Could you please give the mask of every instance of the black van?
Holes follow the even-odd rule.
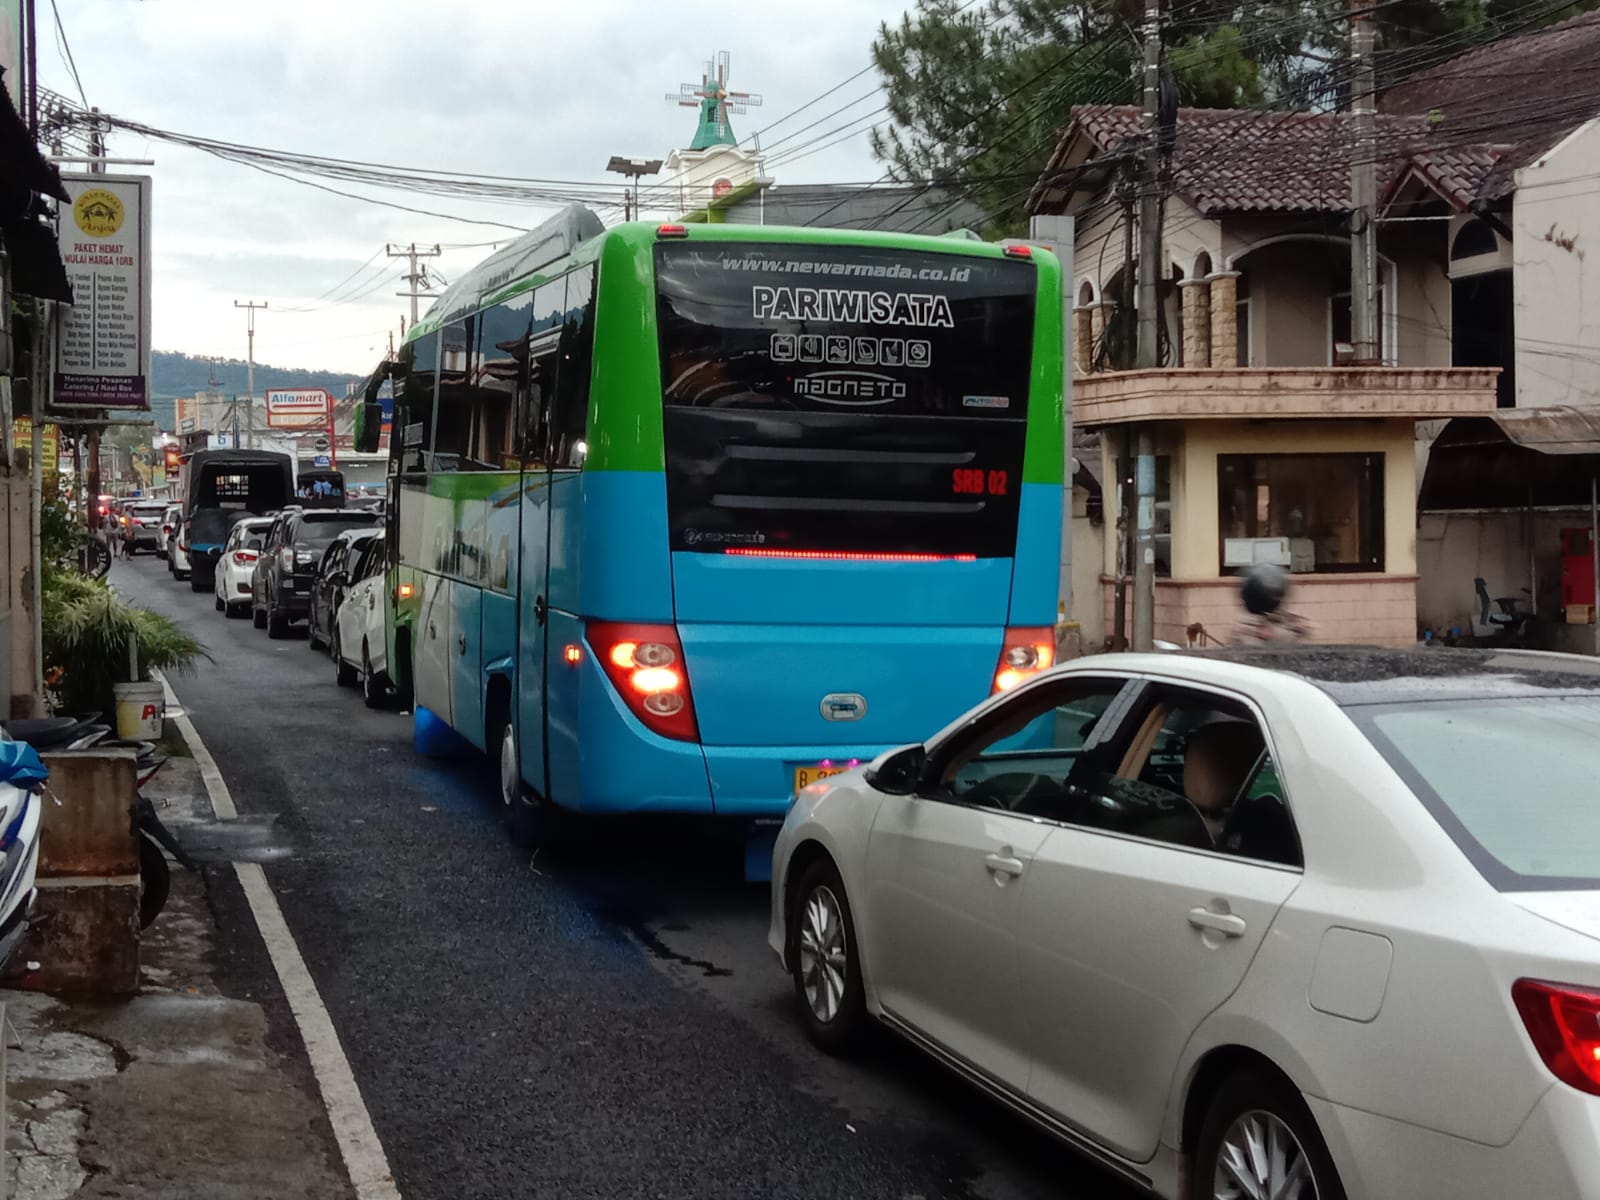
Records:
[[[182,536],[189,560],[191,590],[199,592],[213,590],[216,565],[233,524],[248,516],[272,513],[294,503],[294,463],[288,454],[269,451],[209,449],[195,451],[181,459],[180,474],[183,499]]]

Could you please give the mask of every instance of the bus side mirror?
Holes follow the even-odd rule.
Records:
[[[376,401],[364,401],[357,407],[353,443],[354,450],[359,453],[372,453],[377,451],[381,434],[382,418],[381,405]]]

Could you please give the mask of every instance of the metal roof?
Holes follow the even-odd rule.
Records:
[[[1594,481],[1600,477],[1600,410],[1553,405],[1545,408],[1503,409],[1489,415],[1452,419],[1431,446],[1417,502],[1420,511],[1541,507],[1588,507]]]

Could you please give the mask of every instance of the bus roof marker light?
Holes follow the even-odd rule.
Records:
[[[1003,246],[1003,253],[1008,257],[1024,259],[1031,259],[1033,251],[1031,246],[1019,243],[1014,243]]]
[[[685,238],[689,235],[687,225],[675,223],[667,223],[659,226],[657,232],[658,238]]]

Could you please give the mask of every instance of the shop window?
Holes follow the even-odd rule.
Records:
[[[1284,539],[1290,571],[1298,573],[1383,572],[1384,458],[1382,454],[1285,454],[1281,455],[1224,455],[1218,456],[1220,557],[1224,574],[1235,574],[1240,566],[1230,565],[1227,542],[1245,539]]]

